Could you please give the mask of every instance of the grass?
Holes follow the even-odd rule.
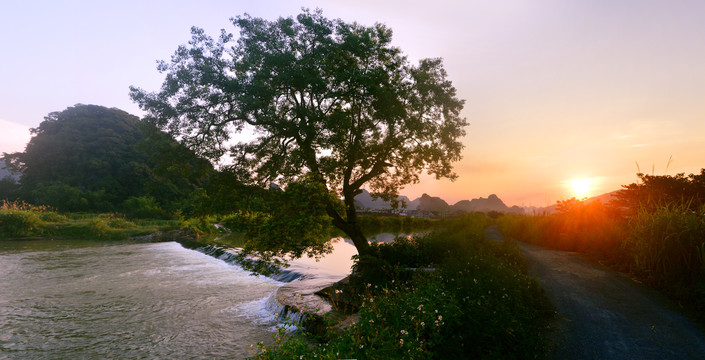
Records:
[[[43,206],[36,206],[20,202],[3,202],[0,206],[0,239],[38,237],[116,240],[126,239],[131,236],[147,235],[151,233],[188,227],[198,228],[203,226],[194,221],[162,220],[129,220],[120,215],[111,213],[103,214],[75,213],[61,214]]]
[[[514,243],[496,244],[484,239],[484,230],[488,220],[484,215],[471,215],[447,223],[445,228],[409,241],[375,245],[376,259],[373,265],[368,264],[347,282],[329,290],[329,296],[334,304],[343,310],[356,311],[359,317],[356,323],[343,329],[329,328],[328,333],[319,337],[278,335],[276,345],[271,347],[260,346],[256,359],[335,359],[346,358],[369,359],[446,359],[455,358],[510,359],[543,358],[546,348],[541,333],[552,313],[552,309],[536,282],[526,275],[526,264]],[[412,271],[407,269],[432,267],[436,271]]]
[[[687,203],[675,203],[641,209],[626,217],[612,209],[598,203],[588,204],[579,204],[574,208],[556,214],[541,216],[504,216],[498,220],[501,230],[507,235],[519,240],[555,249],[581,252],[618,270],[624,271],[643,282],[658,289],[691,311],[700,321],[705,321],[705,206],[695,210]]]

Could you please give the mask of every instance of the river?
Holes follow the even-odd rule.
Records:
[[[281,283],[265,277],[255,277],[237,267],[192,250],[185,249],[177,243],[119,244],[63,240],[58,241],[0,242],[0,359],[200,359],[243,358],[251,355],[250,344],[271,340],[272,323],[263,306],[265,300]]]
[[[266,277],[251,275],[239,267],[172,242],[143,244],[68,240],[34,240],[30,241],[0,241],[0,359],[237,359],[252,356],[252,344],[262,341],[270,344],[276,327],[275,316],[265,309],[266,301],[282,283]],[[292,263],[291,271],[334,281],[349,274],[354,246],[342,238],[333,239],[335,251],[319,261],[300,259]],[[376,241],[389,241],[390,235],[381,235]]]

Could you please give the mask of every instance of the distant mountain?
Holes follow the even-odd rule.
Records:
[[[446,202],[439,197],[432,197],[424,193],[419,200],[419,204],[415,209],[421,211],[436,212],[448,212],[452,209]]]
[[[379,198],[375,200],[368,191],[362,188],[362,193],[358,194],[355,198],[355,203],[356,207],[360,209],[373,210],[386,210],[391,209],[391,205],[387,202]]]
[[[454,210],[452,211],[466,212],[470,212],[474,211],[473,208],[472,201],[468,200],[462,200],[460,201],[459,201],[450,207]]]
[[[362,189],[362,192],[355,197],[355,204],[358,209],[363,210],[391,210],[392,208],[390,203],[380,198],[374,199],[372,195],[365,189]],[[402,209],[402,202],[406,205],[405,210],[415,210],[418,204],[418,199],[411,201],[408,197],[404,196],[398,196],[399,203],[399,208]]]
[[[0,179],[9,178],[10,178],[16,181],[19,180],[19,175],[15,173],[13,173],[6,168],[4,161],[0,160]]]
[[[612,200],[616,198],[617,193],[622,190],[616,190],[611,192],[588,198],[584,201],[587,203],[597,202],[601,202],[602,204],[606,204]],[[557,212],[557,208],[556,204],[554,204],[546,207],[534,208],[530,210],[527,209],[527,212],[533,214],[552,214]]]
[[[464,200],[457,203],[453,205],[453,210],[465,212],[488,212],[492,211],[503,212],[510,212],[510,208],[495,194],[492,194],[487,198],[472,199],[471,201]]]
[[[524,209],[517,206],[508,207],[496,194],[492,194],[487,198],[483,198],[459,201],[453,205],[450,205],[445,201],[439,197],[433,197],[425,193],[420,197],[411,201],[407,196],[399,196],[400,208],[409,211],[415,210],[424,212],[447,213],[487,212],[494,211],[508,213],[524,213]],[[381,199],[374,199],[367,190],[363,189],[355,198],[356,207],[361,210],[376,211],[391,210],[391,206],[388,202]],[[401,202],[405,203],[406,207],[402,208]]]

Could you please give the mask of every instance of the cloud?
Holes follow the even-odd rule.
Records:
[[[6,120],[0,119],[0,127],[3,131],[0,131],[0,153],[6,152],[8,153],[22,151],[24,150],[31,137],[28,126],[19,124]]]

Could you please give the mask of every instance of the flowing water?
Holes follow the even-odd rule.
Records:
[[[238,266],[227,261],[228,254],[205,249],[190,250],[175,242],[144,244],[67,240],[35,240],[31,241],[0,241],[0,360],[9,359],[240,359],[253,355],[251,345],[261,341],[271,343],[277,318],[266,305],[271,296],[283,283],[270,278],[252,276]],[[338,237],[333,240],[334,252],[317,261],[305,258],[293,261],[286,282],[302,275],[317,278],[323,283],[336,281],[350,274],[351,256],[357,252],[349,240]],[[382,234],[371,238],[372,241],[391,241],[394,236]]]
[[[272,324],[263,306],[269,296],[282,283],[263,277],[254,277],[239,268],[195,251],[186,249],[177,243],[131,244],[96,246],[96,242],[62,241],[0,242],[0,359],[200,359],[243,358],[251,355],[250,344],[272,339]]]

